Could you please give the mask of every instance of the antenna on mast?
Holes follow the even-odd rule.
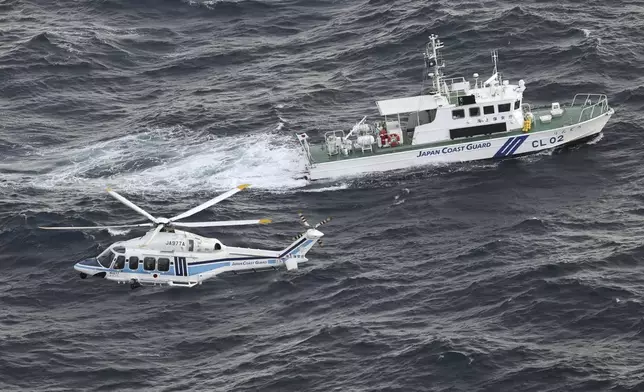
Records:
[[[503,81],[501,76],[498,72],[498,65],[497,67],[498,59],[498,50],[494,49],[491,53],[492,58],[494,66],[493,75],[496,75],[499,85],[501,85]]]
[[[439,50],[444,47],[443,43],[439,40],[437,35],[433,34],[429,36],[430,41],[427,45],[425,56],[426,64],[428,68],[434,67],[433,74],[429,74],[434,78],[433,83],[437,93],[441,95],[442,72],[441,74],[440,68],[443,68],[445,65]]]

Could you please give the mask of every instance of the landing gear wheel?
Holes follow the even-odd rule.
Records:
[[[141,287],[141,284],[137,281],[133,279],[130,282],[130,287],[133,291],[134,290],[138,288]]]
[[[80,278],[82,279],[86,279],[88,275],[85,273],[81,272],[80,274]]]

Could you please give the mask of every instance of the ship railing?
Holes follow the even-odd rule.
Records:
[[[314,163],[314,161],[310,151],[310,146],[308,142],[308,135],[305,133],[296,133],[296,136],[303,149],[310,165]]]
[[[581,107],[581,110],[578,122],[579,123],[583,121],[589,120],[608,112],[610,109],[608,103],[606,94],[579,93],[575,95],[571,104],[570,107],[574,107],[576,102],[578,107]],[[583,104],[579,103],[583,100]]]
[[[534,123],[535,119],[532,113],[532,106],[528,103],[525,102],[521,104],[522,114],[523,112],[524,120],[529,114],[531,117],[531,122]]]
[[[467,83],[464,77],[456,77],[452,78],[448,78],[442,79],[443,84],[442,88],[447,98],[449,103],[453,103],[452,101],[453,99],[456,103],[459,96],[469,93],[464,89]]]

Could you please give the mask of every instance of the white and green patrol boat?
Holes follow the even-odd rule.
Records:
[[[526,82],[521,80],[515,85],[504,79],[497,69],[497,51],[492,52],[494,67],[493,75],[484,81],[479,81],[478,73],[473,75],[473,85],[463,77],[448,79],[443,77],[444,62],[440,50],[445,45],[433,34],[426,48],[425,59],[428,75],[433,79],[431,91],[424,95],[377,101],[377,107],[382,118],[371,125],[366,122],[366,116],[348,132],[342,130],[327,132],[319,143],[310,143],[307,133],[296,134],[307,158],[305,178],[309,180],[327,179],[400,169],[445,162],[459,162],[512,157],[589,140],[600,133],[614,112],[608,104],[606,95],[585,93],[575,95],[569,105],[563,106],[556,102],[545,108],[533,108],[522,100]]]

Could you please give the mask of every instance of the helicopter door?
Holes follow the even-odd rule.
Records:
[[[194,240],[191,239],[187,242],[189,242],[189,247],[188,251],[191,252],[194,250]]]

